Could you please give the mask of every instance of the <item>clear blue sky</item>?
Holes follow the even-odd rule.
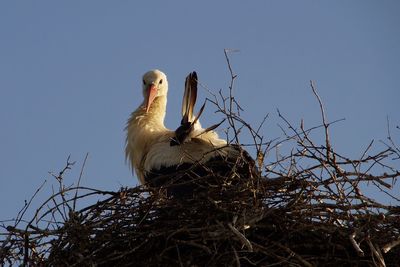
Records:
[[[263,130],[266,139],[272,139],[280,136],[276,111],[277,107],[296,126],[303,117],[307,126],[314,126],[320,123],[319,107],[309,88],[309,80],[315,80],[320,94],[325,103],[329,120],[347,118],[332,128],[333,145],[339,153],[355,157],[359,156],[371,140],[384,140],[386,136],[386,116],[394,126],[400,124],[400,1],[394,1],[111,1],[1,1],[0,6],[0,204],[0,219],[12,218],[43,181],[47,179],[47,191],[55,182],[47,172],[62,170],[68,155],[78,163],[66,177],[67,185],[76,182],[85,153],[89,152],[82,185],[108,190],[116,190],[121,186],[135,186],[137,182],[124,162],[125,122],[129,115],[141,102],[141,75],[149,69],[158,68],[167,73],[170,85],[166,125],[174,129],[178,124],[184,77],[189,71],[196,70],[202,83],[215,92],[228,87],[229,75],[223,52],[224,47],[241,50],[231,55],[232,66],[238,76],[235,95],[245,109],[243,115],[250,123],[258,124],[266,113],[271,114]],[[212,113],[213,106],[207,105],[208,115],[203,117],[203,126],[218,122],[221,118]],[[199,103],[208,95],[207,90],[200,90]],[[393,137],[400,143],[400,130],[393,130]]]

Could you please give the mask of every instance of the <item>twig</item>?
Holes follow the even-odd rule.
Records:
[[[386,244],[382,247],[382,251],[385,253],[387,253],[392,249],[397,246],[400,245],[400,238],[396,240],[394,240]]]
[[[356,233],[357,232],[353,232],[349,237],[350,241],[357,253],[360,257],[364,257],[364,251],[360,248],[359,244],[355,241]]]
[[[250,241],[241,233],[230,223],[228,223],[228,226],[232,231],[239,239],[241,242],[242,240],[243,246],[244,244],[251,253],[253,251],[253,247]]]
[[[76,205],[77,196],[78,192],[78,189],[80,185],[81,179],[83,175],[83,171],[86,164],[86,163],[89,153],[86,153],[82,166],[80,172],[77,184],[77,188],[75,192],[75,198],[74,196],[73,206],[72,210],[75,211]]]
[[[324,126],[325,131],[326,151],[327,154],[326,157],[329,162],[331,159],[331,147],[329,135],[329,131],[328,130],[329,124],[327,124],[327,118],[326,120],[325,110],[321,99],[318,93],[317,92],[315,85],[315,82],[311,80],[310,83],[311,88],[318,101],[319,104],[322,117],[322,121]]]

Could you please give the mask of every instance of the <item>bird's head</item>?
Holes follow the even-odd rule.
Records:
[[[145,100],[145,106],[146,112],[148,112],[155,98],[162,96],[166,96],[167,95],[168,87],[168,83],[166,75],[162,72],[156,69],[157,70],[153,70],[146,72],[143,76],[143,93]]]

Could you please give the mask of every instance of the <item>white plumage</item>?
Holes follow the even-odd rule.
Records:
[[[199,122],[195,123],[193,129],[181,144],[177,145],[171,145],[171,141],[176,136],[174,131],[167,129],[164,125],[164,120],[166,112],[168,85],[167,77],[164,73],[158,70],[151,70],[143,75],[143,81],[142,92],[144,100],[140,106],[131,114],[126,127],[127,134],[126,141],[126,158],[136,173],[142,185],[146,182],[146,176],[156,170],[159,170],[165,167],[178,166],[184,163],[193,163],[198,162],[205,163],[218,156],[238,155],[238,151],[231,146],[227,146],[227,142],[219,137],[214,131],[203,131]],[[195,100],[195,97],[193,103],[186,101],[186,105],[190,105],[189,122],[194,120],[192,113]],[[185,107],[185,99],[191,99],[185,95],[183,106],[183,114]]]

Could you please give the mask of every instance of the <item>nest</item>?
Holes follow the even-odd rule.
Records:
[[[374,181],[387,186],[386,180],[396,178],[400,173],[384,174],[379,177],[364,173],[351,173],[343,169],[346,162],[333,164],[325,158],[323,162],[307,169],[294,169],[289,173],[272,178],[259,175],[249,168],[237,168],[237,163],[223,173],[211,172],[201,178],[195,177],[186,183],[197,188],[191,197],[170,197],[167,190],[174,184],[153,188],[139,187],[110,192],[84,188],[67,188],[52,196],[38,211],[34,220],[28,223],[24,230],[9,225],[7,238],[2,241],[0,256],[2,264],[21,264],[35,266],[272,266],[280,265],[295,266],[399,266],[398,257],[400,253],[400,207],[381,204],[361,194],[360,187],[362,183]],[[80,210],[73,210],[76,200],[94,195],[103,196],[103,200]],[[307,154],[299,154],[291,156],[291,162]],[[179,176],[178,172],[167,176],[172,179]],[[318,148],[320,152],[326,152],[325,148]],[[277,171],[270,170],[269,176]],[[329,175],[324,177],[323,170]],[[187,174],[187,170],[181,172]]]

